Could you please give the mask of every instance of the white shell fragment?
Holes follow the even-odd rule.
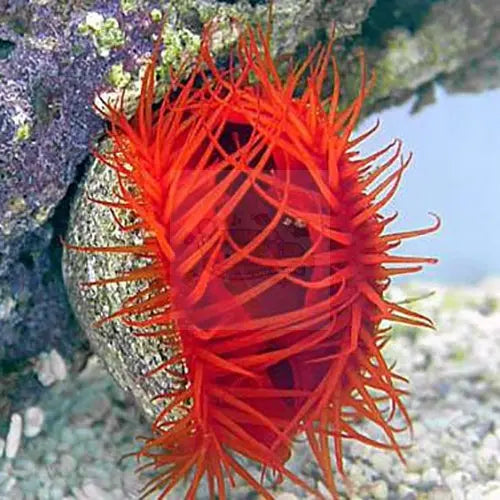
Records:
[[[37,372],[37,377],[40,383],[45,386],[50,386],[55,382],[55,378],[51,370],[49,357],[48,357],[47,353],[41,353],[36,364],[35,368],[36,374]]]
[[[22,431],[22,417],[18,413],[14,413],[11,417],[10,425],[6,440],[5,450],[5,454],[8,459],[12,459],[15,458],[20,446]]]
[[[42,385],[49,386],[57,381],[64,380],[67,375],[66,363],[59,353],[54,348],[48,353],[41,353],[35,368],[38,379]]]
[[[37,436],[40,432],[42,428],[44,421],[45,416],[43,410],[39,407],[34,406],[28,408],[25,412],[24,420],[25,418],[24,435],[27,437],[33,437]]]
[[[67,369],[66,364],[64,360],[58,352],[54,349],[52,349],[49,354],[51,365],[51,369],[57,380],[61,381],[65,379],[67,375]]]

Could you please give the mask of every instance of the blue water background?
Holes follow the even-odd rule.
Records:
[[[397,137],[403,140],[405,152],[414,152],[413,164],[407,171],[397,194],[389,206],[388,213],[399,212],[399,219],[391,227],[394,231],[423,227],[434,222],[427,212],[435,212],[441,216],[443,224],[438,233],[405,242],[397,253],[406,255],[437,256],[441,262],[437,265],[428,267],[419,275],[422,279],[453,283],[473,283],[492,275],[500,275],[500,90],[490,91],[480,94],[447,95],[442,89],[438,89],[436,104],[427,107],[415,115],[410,115],[411,103],[380,113],[381,125],[378,132],[363,145],[362,152],[368,153],[381,147]],[[359,132],[374,124],[375,116],[362,123]],[[399,282],[409,278],[399,277]]]

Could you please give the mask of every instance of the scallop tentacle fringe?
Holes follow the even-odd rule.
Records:
[[[319,498],[320,494],[286,466],[295,436],[305,433],[330,495],[338,496],[334,468],[344,479],[342,440],[354,439],[404,457],[397,436],[412,425],[402,400],[404,378],[396,374],[380,354],[388,333],[379,326],[382,320],[432,328],[431,320],[383,297],[393,275],[416,272],[436,259],[398,256],[389,253],[403,241],[438,230],[439,220],[429,228],[385,235],[386,226],[396,218],[379,215],[395,193],[412,156],[402,158],[400,140],[363,159],[354,149],[378,128],[378,123],[364,134],[352,139],[365,97],[374,81],[366,76],[364,57],[360,54],[361,82],[358,96],[344,109],[339,109],[340,78],[330,42],[311,51],[305,62],[281,78],[270,54],[269,41],[260,29],[247,29],[241,37],[228,70],[219,70],[210,53],[210,26],[204,36],[200,55],[188,79],[173,74],[171,88],[158,107],[154,107],[156,50],[145,74],[137,115],[130,122],[120,108],[102,103],[110,124],[111,150],[95,156],[116,172],[118,189],[116,200],[92,200],[109,208],[122,231],[139,231],[145,236],[141,245],[103,248],[67,246],[84,252],[129,253],[150,260],[144,267],[84,284],[89,287],[143,279],[149,285],[124,301],[121,309],[100,320],[96,326],[118,319],[134,329],[137,336],[161,338],[176,354],[151,371],[149,377],[163,371],[179,378],[178,363],[186,367],[184,389],[156,396],[165,405],[152,424],[152,434],[137,455],[150,460],[142,467],[155,470],[154,478],[145,486],[144,497],[158,490],[162,499],[189,473],[192,480],[185,498],[194,499],[202,478],[206,477],[211,498],[227,499],[227,489],[238,475],[265,498],[273,498],[267,487],[247,472],[235,456],[245,456],[276,472],[278,482],[285,477]],[[279,253],[263,250],[282,227],[285,220],[306,229],[308,242],[302,252]],[[267,217],[259,231],[243,240],[230,221],[249,198],[266,207]],[[260,304],[274,292],[278,302],[281,288],[294,291],[290,297],[302,297],[299,306],[268,313]],[[386,439],[377,440],[360,432],[355,425],[362,418],[382,430]],[[241,269],[259,270],[262,275],[243,286],[234,278]],[[120,222],[120,212],[133,213],[135,222],[127,227]],[[325,83],[329,74],[333,75],[333,88],[325,100]],[[292,372],[288,377],[274,374],[285,363]],[[297,88],[304,82],[306,90],[297,98]]]

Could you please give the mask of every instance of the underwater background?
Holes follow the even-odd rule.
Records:
[[[403,187],[391,202],[391,209],[400,211],[400,215],[394,226],[400,229],[425,225],[427,212],[433,211],[443,218],[443,226],[430,242],[418,239],[406,242],[404,252],[414,255],[425,255],[428,248],[432,247],[432,254],[440,259],[440,265],[425,267],[418,279],[435,280],[450,284],[472,284],[492,275],[500,275],[500,238],[498,229],[500,225],[500,211],[497,204],[500,194],[500,137],[498,112],[500,108],[500,90],[492,90],[477,94],[460,94],[448,95],[439,85],[436,92],[436,103],[411,116],[411,103],[385,111],[380,116],[383,126],[370,142],[364,145],[367,149],[380,147],[394,137],[401,137],[407,149],[415,153],[413,166],[406,172]]]

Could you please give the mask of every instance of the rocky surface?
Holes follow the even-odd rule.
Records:
[[[82,283],[102,277],[117,276],[121,271],[131,270],[148,262],[145,258],[143,263],[137,256],[122,254],[87,253],[69,249],[64,251],[63,260],[64,279],[70,301],[82,327],[91,341],[92,348],[100,357],[121,388],[134,396],[138,405],[152,420],[164,406],[164,402],[152,402],[151,394],[173,390],[179,385],[163,370],[153,376],[147,377],[147,372],[153,369],[163,361],[173,356],[172,351],[162,339],[140,338],[133,334],[133,329],[124,325],[121,321],[109,321],[97,328],[93,325],[105,316],[121,308],[124,298],[132,296],[141,290],[142,284],[138,282],[111,283],[106,285],[81,288]],[[78,191],[71,214],[67,239],[72,245],[95,247],[137,245],[143,239],[139,231],[125,232],[120,229],[108,207],[93,202],[88,199],[114,200],[117,184],[115,172],[96,160]],[[117,214],[124,225],[129,223],[122,214]]]

